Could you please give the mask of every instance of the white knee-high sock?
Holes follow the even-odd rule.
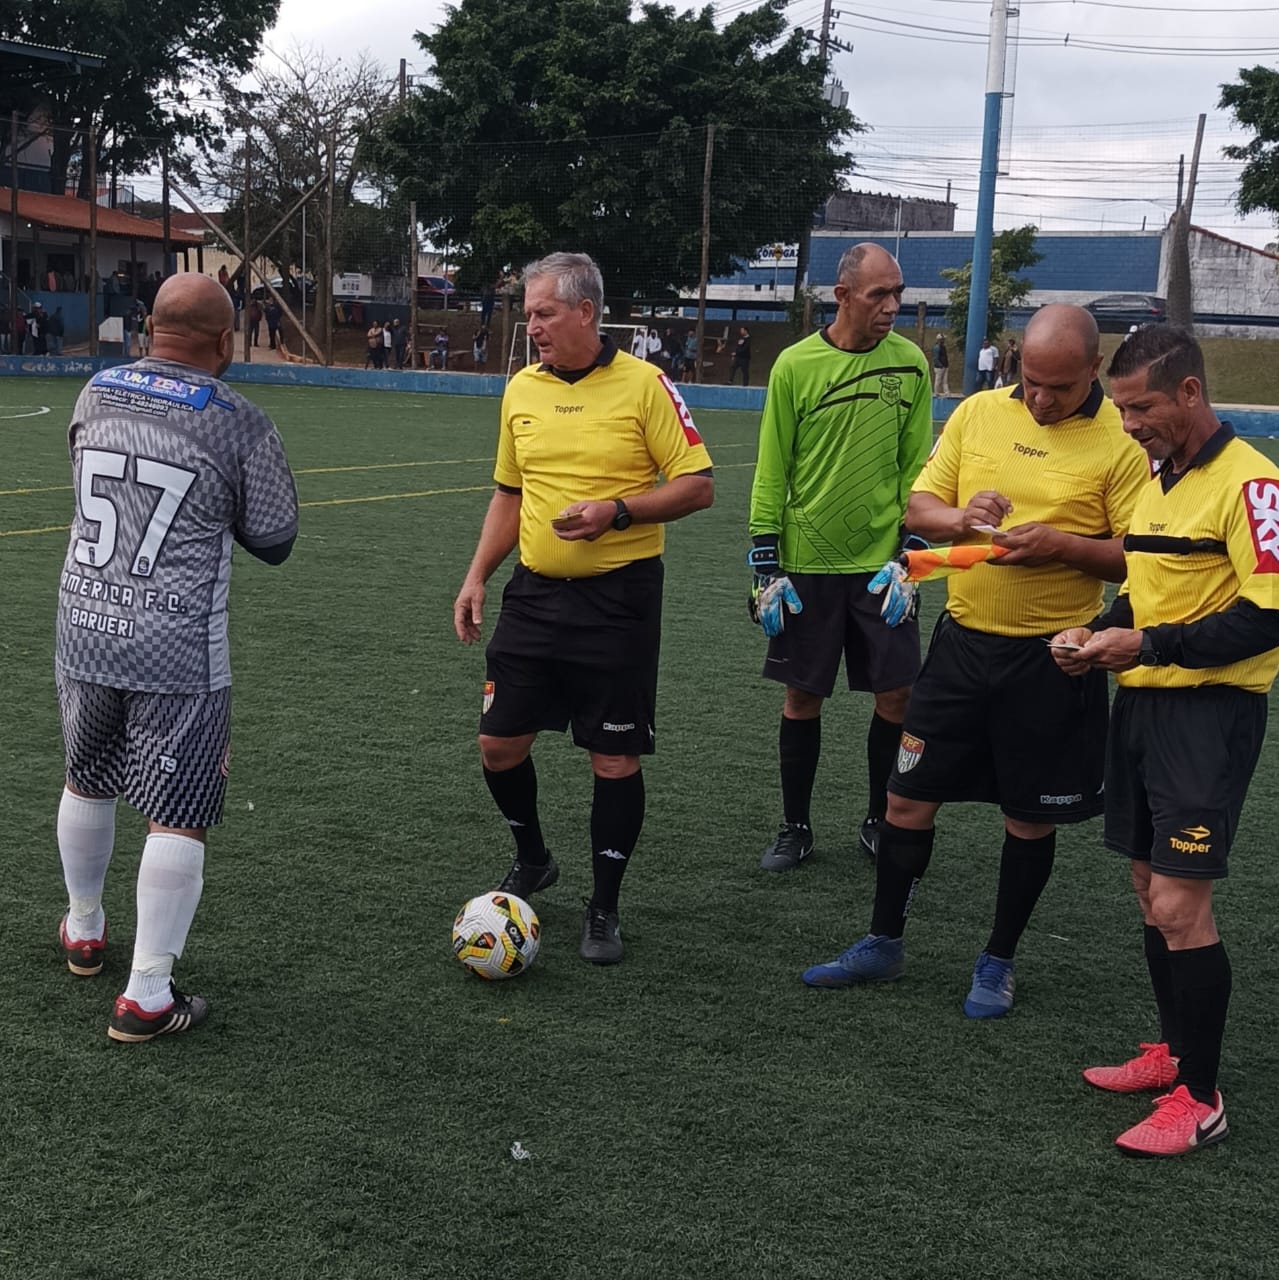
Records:
[[[82,798],[64,787],[57,816],[57,839],[69,900],[68,937],[73,940],[97,940],[103,936],[104,920],[101,902],[106,873],[112,856],[115,832],[116,799]]]
[[[153,833],[146,839],[137,882],[137,927],[131,975],[124,995],[150,1012],[166,1007],[170,1001],[170,979],[175,959],[180,957],[201,896],[204,843],[188,837],[165,833]]]

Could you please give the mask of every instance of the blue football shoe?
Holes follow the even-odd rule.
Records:
[[[881,935],[867,935],[830,962],[810,967],[801,975],[805,984],[816,987],[842,987],[866,983],[886,982],[898,980],[904,972],[904,941],[900,938],[891,938]]]
[[[1002,1017],[1013,1009],[1015,988],[1014,965],[1012,961],[993,957],[984,951],[978,956],[974,969],[971,989],[963,1004],[964,1013],[970,1018],[981,1019]]]

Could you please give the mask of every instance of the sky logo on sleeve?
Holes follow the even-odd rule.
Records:
[[[1256,573],[1279,573],[1279,481],[1271,477],[1246,481],[1243,487],[1243,495],[1251,533],[1257,557]]]
[[[702,439],[693,421],[690,410],[677,389],[665,374],[659,374],[659,380],[665,389],[675,408],[689,445],[694,446],[702,443]]]

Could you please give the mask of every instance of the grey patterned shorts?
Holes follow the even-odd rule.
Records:
[[[68,777],[77,789],[95,796],[120,796],[147,818],[163,827],[199,829],[220,822],[230,761],[230,688],[198,694],[163,694],[124,690],[57,676],[57,682]]]

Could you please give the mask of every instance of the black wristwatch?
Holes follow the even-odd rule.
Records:
[[[1162,659],[1154,644],[1149,632],[1143,630],[1139,656],[1139,664],[1144,667],[1154,667],[1162,665]]]
[[[623,531],[629,528],[633,522],[633,517],[626,505],[625,501],[615,497],[616,513],[611,523],[612,530]]]

